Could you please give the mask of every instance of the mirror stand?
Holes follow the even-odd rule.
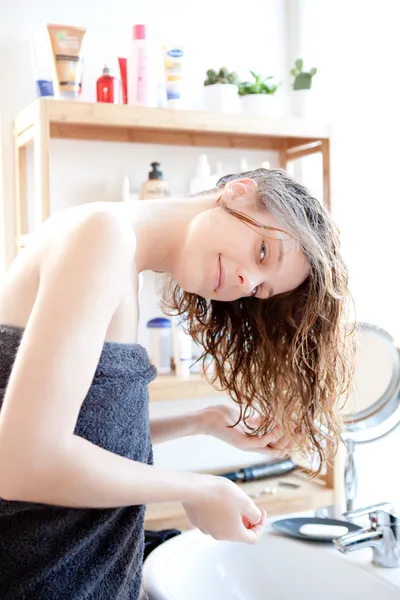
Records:
[[[344,487],[345,495],[346,511],[350,511],[354,510],[354,503],[357,496],[357,474],[355,458],[355,444],[354,440],[350,439],[345,442],[347,452],[346,457],[344,473]]]

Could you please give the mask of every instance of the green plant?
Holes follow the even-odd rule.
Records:
[[[307,71],[303,71],[303,59],[297,59],[294,64],[294,68],[291,69],[290,74],[294,77],[293,84],[293,90],[302,90],[311,89],[312,77],[317,73],[317,69],[314,67]]]
[[[269,76],[263,79],[261,75],[256,75],[253,71],[249,71],[254,79],[254,81],[250,82],[241,82],[239,85],[239,95],[243,96],[251,94],[267,94],[271,95],[275,94],[280,84],[272,83],[267,84],[266,81],[273,79],[273,76]]]
[[[216,71],[210,68],[207,72],[207,78],[204,82],[204,86],[211,85],[218,83],[225,84],[230,84],[239,85],[238,75],[234,72],[229,72],[227,68],[223,67]]]

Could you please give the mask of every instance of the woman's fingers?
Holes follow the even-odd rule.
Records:
[[[260,448],[273,445],[273,444],[277,443],[282,436],[282,435],[276,426],[272,430],[261,436],[246,436],[247,441],[249,445]]]
[[[272,460],[278,459],[289,454],[292,449],[296,446],[296,442],[285,435],[284,428],[280,425],[275,425],[269,432],[261,436],[252,436],[248,435],[236,445],[239,446],[246,450],[260,452],[268,456]],[[296,438],[297,436],[296,428],[293,429]],[[245,434],[246,430],[242,424],[243,429],[242,430]]]
[[[270,445],[271,448],[278,450],[289,450],[293,448],[294,447],[294,443],[290,440],[287,439],[289,438],[282,438],[282,439],[275,443]]]
[[[243,536],[244,537],[243,541],[249,544],[253,544],[257,542],[261,536],[264,530],[266,517],[266,511],[262,509],[260,521],[256,524],[248,526],[243,517],[243,523],[244,527]]]
[[[259,524],[262,520],[264,511],[262,510],[249,498],[247,503],[246,501],[246,508],[242,515],[242,521],[245,527],[249,528]]]

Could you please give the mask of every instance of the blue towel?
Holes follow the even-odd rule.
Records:
[[[73,509],[33,503],[0,500],[0,600],[138,600],[140,593],[142,564],[144,547],[144,506],[131,506],[112,509]],[[156,377],[156,369],[151,364],[144,348],[137,344],[122,344],[105,342],[90,389],[82,405],[75,431],[76,434],[109,451],[142,463],[153,464],[153,456],[149,427],[148,404],[148,384]],[[0,325],[0,410],[9,377],[23,333],[23,329]]]

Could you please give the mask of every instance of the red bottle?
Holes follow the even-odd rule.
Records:
[[[96,84],[97,102],[112,103],[117,104],[121,104],[122,100],[122,93],[121,84],[120,80],[116,77],[112,75],[110,69],[105,65],[103,69],[102,75],[98,78]]]

